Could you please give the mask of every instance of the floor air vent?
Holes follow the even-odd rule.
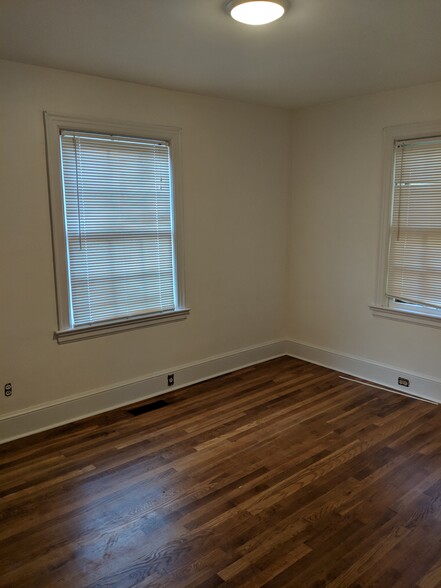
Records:
[[[170,404],[163,400],[160,400],[155,402],[143,405],[130,410],[128,412],[134,416],[139,416],[139,415],[154,411],[169,405]]]

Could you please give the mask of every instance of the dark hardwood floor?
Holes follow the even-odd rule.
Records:
[[[286,357],[248,368],[160,397],[170,404],[135,416],[125,408],[0,446],[0,587],[27,587],[196,587],[384,587],[433,588],[441,585],[441,409],[433,405],[342,379],[336,372]]]

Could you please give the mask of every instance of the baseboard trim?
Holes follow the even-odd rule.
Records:
[[[197,362],[170,368],[165,371],[152,374],[140,379],[123,382],[111,387],[104,387],[59,400],[0,416],[0,444],[56,427],[153,397],[246,367],[286,355],[320,365],[348,375],[367,380],[389,388],[441,404],[441,381],[386,365],[301,342],[292,340],[279,340],[237,350],[233,352],[207,358]],[[399,376],[408,378],[410,382],[409,388],[403,389],[396,384]],[[171,372],[175,374],[175,386],[169,389],[166,384],[166,375]]]
[[[417,397],[441,404],[441,381],[425,377],[425,376],[390,366],[374,362],[358,357],[344,354],[331,350],[292,340],[287,340],[285,349],[287,355],[329,368],[339,372],[367,380],[380,385]],[[409,379],[410,385],[407,389],[397,385],[398,377],[403,377]]]
[[[105,387],[68,397],[55,402],[42,404],[28,409],[0,416],[0,444],[62,425],[146,399],[239,369],[285,355],[285,341],[279,340],[237,350],[233,352],[207,358],[197,362],[170,368],[166,371],[155,373],[140,379],[123,382],[111,387]],[[175,374],[175,384],[172,389],[167,387],[167,376],[170,372]]]

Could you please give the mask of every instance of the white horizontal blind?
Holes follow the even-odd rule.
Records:
[[[175,287],[173,257],[173,231],[172,194],[169,145],[163,142],[126,137],[62,131],[61,142],[66,234],[67,239],[71,316],[71,327],[90,325],[101,322],[175,309]]]
[[[391,298],[433,307],[441,308],[441,137],[426,139],[421,139],[395,143],[395,152],[393,194],[393,207],[390,238],[387,291],[387,295]]]

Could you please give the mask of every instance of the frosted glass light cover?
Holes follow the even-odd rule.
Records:
[[[274,21],[282,17],[285,12],[285,7],[275,1],[267,0],[254,0],[256,1],[246,2],[233,7],[230,12],[232,17],[236,20],[245,24],[254,25],[263,25]]]

